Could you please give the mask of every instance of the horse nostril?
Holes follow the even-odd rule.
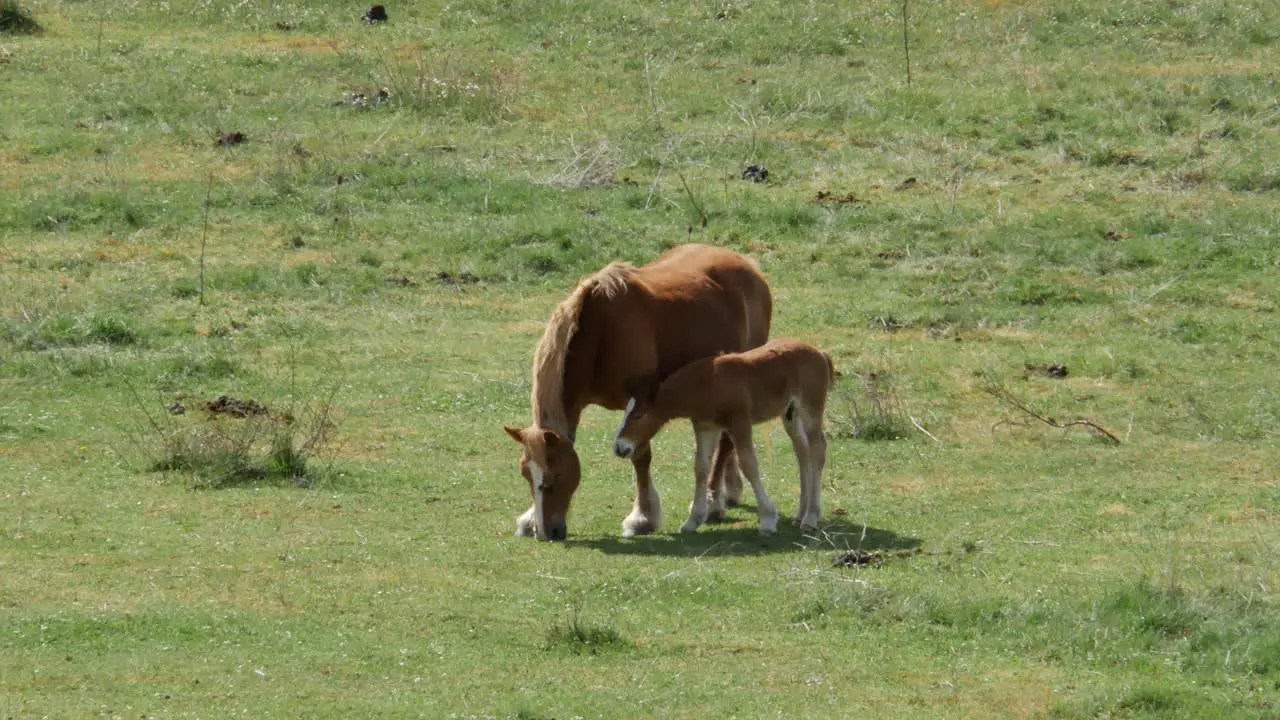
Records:
[[[615,443],[615,454],[620,458],[627,458],[631,453],[631,448],[621,443]]]
[[[567,537],[567,527],[564,525],[553,525],[549,530],[548,536],[550,540],[557,541],[564,541]]]

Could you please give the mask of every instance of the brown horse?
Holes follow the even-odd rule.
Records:
[[[522,446],[521,473],[529,483],[533,505],[517,519],[516,535],[561,540],[567,536],[567,516],[572,496],[580,483],[581,471],[573,440],[583,411],[591,403],[612,410],[624,410],[630,398],[695,359],[757,347],[767,341],[772,315],[772,292],[754,262],[732,251],[699,244],[677,245],[652,263],[639,267],[617,261],[579,282],[574,292],[556,308],[534,353],[531,426],[520,430],[507,426],[505,432]],[[650,475],[651,454],[647,444],[636,448],[631,457],[635,475],[635,506],[621,524],[624,538],[654,532],[662,522],[661,502]],[[712,483],[722,498],[733,489],[724,487],[738,478],[730,440],[724,435]],[[708,477],[704,475],[696,483],[705,496]]]
[[[636,448],[645,446],[669,421],[682,417],[692,420],[697,440],[696,470],[698,483],[683,532],[694,532],[707,518],[706,484],[714,449],[723,432],[730,438],[756,498],[762,534],[776,531],[777,511],[762,485],[752,437],[752,426],[781,417],[796,454],[801,476],[800,507],[795,519],[802,529],[816,529],[822,519],[821,477],[825,464],[827,444],[823,426],[826,398],[836,375],[830,354],[798,340],[781,339],[744,352],[702,358],[676,371],[647,395],[635,396],[629,403],[615,441],[615,453],[622,458],[630,457]]]

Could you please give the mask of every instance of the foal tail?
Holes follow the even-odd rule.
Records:
[[[844,375],[835,368],[833,358],[829,351],[821,350],[820,353],[826,362],[828,373],[828,380],[829,384],[834,384],[835,379]]]

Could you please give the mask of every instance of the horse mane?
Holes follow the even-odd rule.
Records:
[[[532,413],[534,426],[552,430],[571,440],[572,434],[564,402],[564,385],[565,365],[570,345],[577,331],[582,310],[588,297],[595,295],[611,299],[626,292],[628,280],[638,271],[632,264],[615,261],[579,282],[574,291],[556,307],[535,350],[533,364]]]

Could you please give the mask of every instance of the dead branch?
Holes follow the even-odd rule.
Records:
[[[692,205],[700,217],[700,223],[702,228],[706,228],[708,224],[708,217],[703,207],[689,186],[682,172],[677,172],[679,177],[685,190],[688,195]]]
[[[1003,388],[988,388],[984,391],[998,400],[1005,402],[1029,416],[1051,427],[1066,430],[1074,426],[1083,426],[1115,445],[1119,445],[1123,442],[1108,430],[1090,420],[1084,419],[1078,419],[1063,423],[1053,418],[1044,416],[1028,408],[1025,404]]]

